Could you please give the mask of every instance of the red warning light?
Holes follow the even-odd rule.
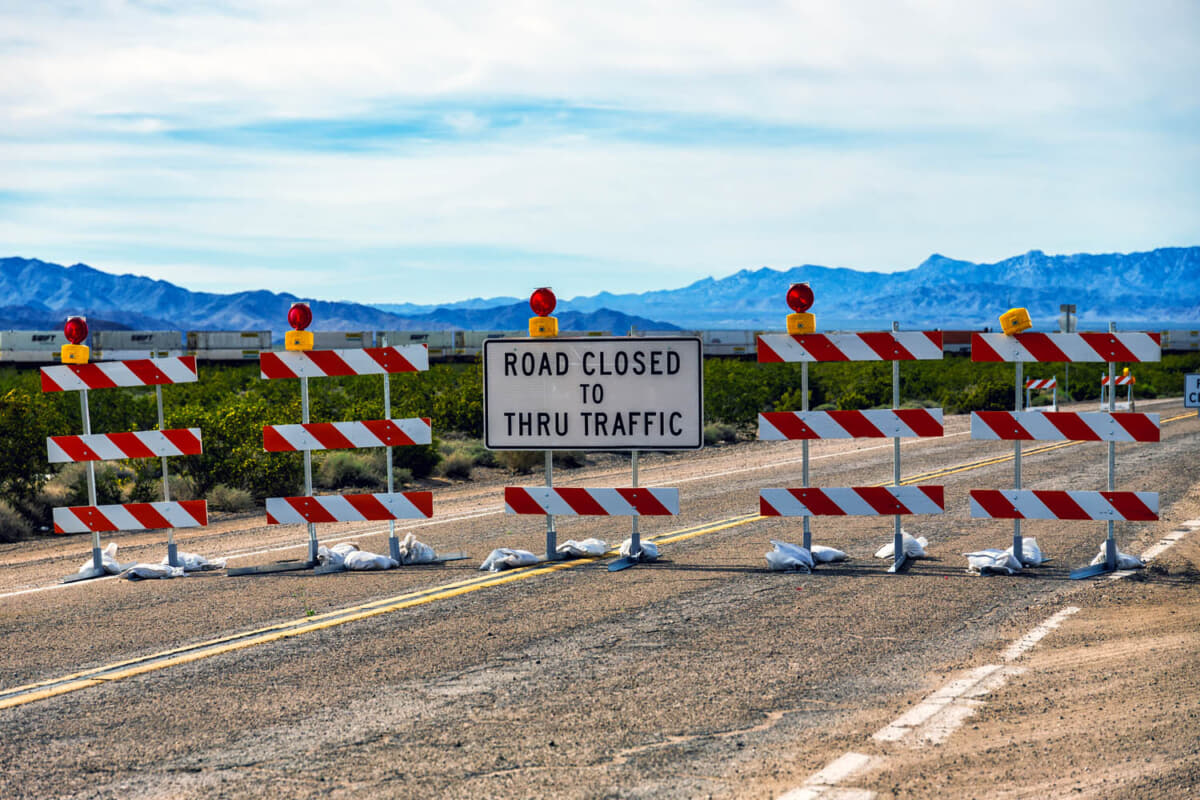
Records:
[[[536,316],[543,317],[549,316],[554,310],[556,306],[556,297],[550,288],[544,287],[536,289],[531,295],[530,300],[530,306],[533,312]]]
[[[786,301],[789,307],[796,313],[802,313],[808,310],[812,305],[814,301],[814,295],[812,290],[808,283],[796,283],[791,285],[786,295]]]
[[[303,302],[295,302],[290,308],[287,316],[289,324],[297,331],[305,330],[312,321],[312,312],[308,304]]]
[[[72,344],[77,345],[81,344],[88,336],[88,326],[84,317],[80,316],[71,316],[66,321],[63,328],[65,336]]]

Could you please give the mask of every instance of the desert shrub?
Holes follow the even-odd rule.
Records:
[[[568,451],[553,451],[553,464],[556,468],[569,469],[574,469],[586,466],[588,462],[586,455],[583,451],[572,450]]]
[[[528,474],[544,464],[544,451],[506,450],[496,452],[496,461],[503,467],[515,474]]]
[[[22,514],[15,510],[7,503],[0,501],[0,542],[16,542],[30,537],[33,532],[31,524]]]
[[[466,452],[460,449],[443,458],[438,467],[438,472],[444,477],[457,480],[469,480],[474,463],[473,458]]]
[[[838,410],[857,410],[870,408],[872,404],[870,400],[863,394],[855,390],[851,390],[844,393],[837,398],[836,405]]]
[[[1014,390],[1012,385],[996,380],[986,380],[968,386],[961,391],[949,390],[943,395],[942,404],[947,413],[967,413],[972,411],[1005,410],[1013,408]]]
[[[355,452],[336,451],[326,453],[316,471],[314,483],[320,488],[333,490],[345,488],[354,488],[376,490],[386,485],[386,478],[382,471],[368,458]]]
[[[737,430],[735,426],[724,423],[710,423],[704,427],[703,433],[704,441],[707,446],[715,445],[720,442],[736,442],[737,438]]]
[[[195,482],[192,478],[182,475],[178,475],[170,474],[168,479],[172,501],[185,501],[198,499]]]
[[[244,512],[253,510],[255,506],[254,499],[248,491],[219,484],[209,491],[207,501],[210,508],[220,511],[235,512]]]

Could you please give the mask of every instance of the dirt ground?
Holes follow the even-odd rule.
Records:
[[[494,546],[544,549],[544,520],[502,514],[501,486],[538,484],[541,476],[501,477],[435,488],[435,520],[405,528],[440,551],[467,551],[468,560],[378,573],[286,573],[240,578],[217,572],[168,581],[103,580],[58,587],[89,555],[86,536],[0,547],[0,703],[19,687],[222,639],[227,644],[182,663],[96,680],[83,688],[0,709],[0,798],[513,797],[625,798],[792,797],[1195,797],[1200,780],[1200,700],[1194,668],[1200,663],[1200,529],[1191,532],[1130,578],[1069,581],[1068,572],[1090,560],[1104,536],[1104,523],[1028,522],[1024,528],[1054,560],[1013,577],[967,575],[964,551],[1009,544],[1013,523],[970,519],[965,495],[970,488],[1007,488],[1012,484],[1011,444],[971,441],[965,417],[949,417],[945,438],[904,444],[904,475],[946,486],[946,514],[905,520],[905,528],[930,539],[930,555],[896,576],[872,553],[891,538],[891,518],[851,517],[813,520],[814,541],[844,549],[851,560],[806,574],[769,572],[762,557],[772,538],[799,541],[799,521],[756,517],[758,488],[798,484],[799,443],[751,442],[683,454],[645,456],[642,485],[679,486],[683,507],[678,517],[641,520],[642,536],[661,542],[661,560],[610,574],[603,559],[491,576],[477,568]],[[1138,554],[1200,515],[1200,423],[1194,416],[1164,424],[1161,444],[1118,446],[1118,488],[1160,492],[1160,521],[1117,525],[1121,551]],[[999,664],[1009,679],[969,704],[970,715],[939,744],[879,741],[873,735],[961,676]],[[266,526],[254,515],[179,535],[180,547],[241,566],[301,557],[306,535],[298,526]],[[891,479],[891,441],[814,442],[811,483],[817,486],[871,485]],[[1085,444],[1030,453],[1024,460],[1025,488],[1103,488],[1106,446]],[[627,461],[608,456],[555,477],[561,486],[628,486]],[[629,519],[560,518],[559,541],[596,535],[614,546],[629,533]],[[122,560],[161,560],[164,532],[117,535]],[[323,543],[351,537],[366,549],[387,552],[381,526],[320,526]],[[1027,632],[1068,606],[1079,609],[1026,653],[1006,663],[1002,655]],[[848,753],[871,758],[871,766],[837,783],[813,784],[811,776]],[[1138,409],[1180,414],[1177,401]]]

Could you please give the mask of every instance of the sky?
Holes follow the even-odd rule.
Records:
[[[434,303],[554,288],[559,297],[672,288],[750,268],[815,264],[885,272],[915,267],[932,253],[987,263],[1022,253],[1128,252],[1200,244],[1200,8],[1196,0],[941,2],[623,2],[328,0],[0,0],[0,253],[158,278],[198,291],[270,290],[319,299],[377,303]]]

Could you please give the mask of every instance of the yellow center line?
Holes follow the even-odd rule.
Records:
[[[15,707],[87,688],[310,633],[475,592],[594,563],[599,559],[575,559],[515,569],[501,573],[491,573],[314,616],[281,623],[165,651],[55,678],[0,691],[0,709]],[[766,519],[759,514],[747,514],[660,535],[646,539],[657,544],[671,544]],[[991,466],[1013,460],[1014,456],[1010,454],[914,476],[901,482],[905,485]],[[1033,448],[1021,455],[1036,455],[1086,443],[1078,440]],[[1195,417],[1190,412],[1162,420],[1162,424]],[[618,555],[615,547],[600,558]]]

